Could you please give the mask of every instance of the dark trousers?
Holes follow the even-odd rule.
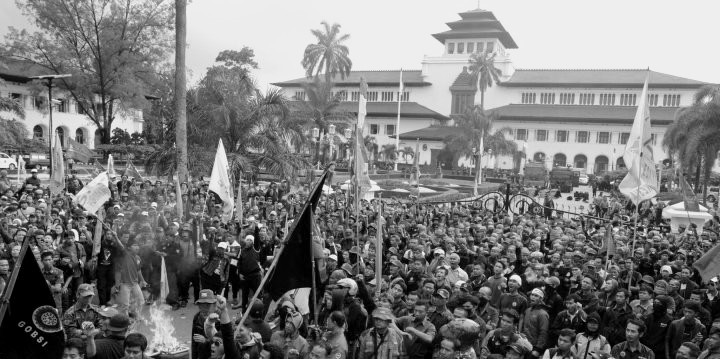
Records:
[[[216,295],[221,293],[224,283],[222,283],[220,276],[216,274],[209,275],[201,271],[201,275],[200,279],[203,287],[203,289],[209,289],[213,291]]]
[[[240,287],[242,290],[242,308],[243,312],[247,309],[249,302],[251,289],[254,292],[258,290],[260,283],[262,279],[260,272],[257,273],[245,276],[244,280],[240,281]]]
[[[225,288],[226,293],[230,293],[229,290],[230,285],[232,288],[232,297],[228,296],[229,299],[233,299],[238,297],[238,294],[241,287],[241,281],[237,271],[237,267],[231,266],[229,272],[228,283]]]
[[[97,286],[99,301],[100,305],[105,305],[112,299],[111,292],[112,288],[114,285],[114,266],[110,265],[97,265]]]
[[[189,294],[190,284],[193,288],[193,294],[195,299],[199,298],[200,284],[200,279],[199,272],[198,268],[194,267],[185,268],[178,270],[177,279],[177,284],[178,290],[179,300],[184,301],[189,301]]]

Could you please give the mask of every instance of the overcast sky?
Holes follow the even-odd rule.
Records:
[[[342,24],[342,32],[351,34],[348,44],[354,70],[420,69],[423,55],[436,56],[442,54],[443,46],[430,35],[447,30],[445,23],[459,19],[457,13],[478,8],[478,0],[281,0],[250,1],[232,0],[192,0],[188,7],[188,65],[192,73],[191,80],[196,81],[213,61],[218,52],[227,49],[240,49],[244,44],[254,49],[260,66],[255,76],[262,89],[272,82],[287,80],[303,76],[303,70],[300,64],[305,46],[315,40],[309,29],[320,27],[320,21]],[[480,0],[480,8],[492,11],[518,44],[519,48],[510,52],[516,68],[645,68],[707,82],[720,83],[720,52],[717,42],[717,16],[720,12],[720,0],[606,0],[601,2],[580,0]],[[28,24],[12,0],[0,0],[0,34],[5,35],[7,25],[23,27]]]

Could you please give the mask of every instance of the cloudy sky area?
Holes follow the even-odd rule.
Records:
[[[357,1],[335,0],[276,0],[254,1],[226,0],[192,0],[188,7],[188,65],[192,73],[191,80],[197,81],[219,52],[225,49],[239,49],[246,45],[254,49],[261,68],[255,73],[259,85],[264,88],[270,83],[304,76],[300,63],[305,46],[315,40],[309,29],[319,28],[321,20],[342,24],[342,31],[351,35],[348,44],[354,70],[420,69],[423,56],[437,56],[443,52],[442,45],[430,35],[447,30],[445,23],[459,19],[457,13],[478,7],[478,0],[369,0]],[[646,68],[679,76],[720,84],[720,51],[716,42],[716,18],[720,10],[720,0],[606,0],[601,2],[580,0],[480,0],[479,7],[492,11],[514,38],[519,47],[510,53],[516,68]],[[6,34],[6,26],[27,27],[28,23],[12,0],[0,0],[0,35]]]

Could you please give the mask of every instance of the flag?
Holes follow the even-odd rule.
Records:
[[[117,175],[114,168],[114,160],[112,155],[109,155],[108,158],[107,173],[110,178],[115,178]]]
[[[368,161],[367,149],[364,144],[364,124],[366,113],[366,104],[367,84],[363,78],[361,78],[358,117],[355,140],[355,155],[354,172],[356,184],[359,188],[370,188],[371,186],[367,165]]]
[[[176,206],[177,214],[178,218],[182,221],[184,218],[184,209],[182,199],[182,193],[180,184],[179,179],[179,174],[177,175],[175,179],[176,195]]]
[[[111,196],[111,192],[109,188],[109,180],[107,172],[102,172],[89,183],[83,187],[81,191],[75,196],[75,201],[90,213],[94,214],[102,207],[105,202],[109,200]]]
[[[92,175],[97,176],[100,174],[100,173],[105,172],[105,168],[96,160],[94,161],[94,165],[92,169]]]
[[[84,145],[68,137],[67,140],[67,146],[66,155],[68,159],[72,158],[74,160],[83,163],[89,163],[92,158],[94,154],[91,150]]]
[[[277,300],[290,290],[300,288],[312,287],[313,253],[313,238],[312,217],[321,195],[323,186],[329,171],[325,171],[305,203],[299,216],[293,223],[288,237],[277,260],[277,264],[270,276],[266,287],[273,300]],[[319,279],[316,267],[315,274]]]
[[[123,174],[123,175],[128,177],[129,178],[133,178],[136,180],[140,182],[144,181],[138,170],[136,168],[131,161],[128,161],[126,168]]]
[[[400,101],[402,97],[402,95],[404,88],[404,84],[402,78],[403,80],[403,72],[401,68],[400,73],[399,90],[399,97],[398,101]]]
[[[220,138],[217,150],[208,189],[216,193],[223,202],[223,209],[222,222],[227,223],[232,217],[234,203],[233,198],[232,187],[230,183],[228,173],[229,167],[225,150],[221,139]]]
[[[58,134],[56,133],[54,144],[51,155],[52,157],[52,172],[50,180],[50,189],[51,195],[56,195],[61,193],[65,187],[65,175],[64,166],[63,153],[60,140]]]
[[[237,197],[236,202],[236,218],[239,223],[243,223],[243,213],[244,207],[243,209],[242,190],[242,180],[238,179]]]
[[[26,163],[24,159],[21,155],[18,155],[18,174],[26,174]]]
[[[616,253],[616,246],[613,234],[613,226],[607,226],[605,236],[601,247],[599,253],[607,253],[608,256],[614,256]]]
[[[5,345],[0,345],[0,357],[7,359],[61,358],[65,337],[62,325],[62,320],[58,312],[53,296],[37,262],[29,248],[29,241],[25,241],[22,246],[17,263],[8,282],[6,292],[0,305],[0,337]]]
[[[717,245],[714,247],[700,258],[693,263],[693,267],[698,270],[704,282],[706,282],[720,273],[720,245]]]
[[[657,175],[655,167],[652,145],[652,138],[650,133],[651,125],[649,106],[647,99],[649,72],[648,72],[639,101],[637,110],[629,138],[623,156],[624,161],[628,169],[628,173],[619,186],[619,190],[633,202],[637,204],[642,201],[652,198],[658,193],[657,182]]]
[[[687,182],[684,175],[680,175],[680,182],[682,193],[685,211],[693,211],[697,212],[700,211],[699,202],[691,186]]]

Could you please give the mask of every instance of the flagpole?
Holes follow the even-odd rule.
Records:
[[[278,251],[274,256],[273,261],[263,277],[257,289],[254,293],[250,303],[254,303],[262,292],[267,281],[273,273],[274,270],[285,247],[285,244],[289,237],[290,233],[294,231],[298,224],[298,222],[294,220],[292,230],[286,231],[285,236]],[[329,166],[318,180],[310,193],[313,194],[318,190],[318,186],[323,182],[329,170]],[[248,305],[239,322],[238,329],[241,327],[242,323],[244,323],[252,309],[252,305]],[[314,214],[312,210],[311,202],[312,196],[310,196],[306,201],[300,213],[301,216],[304,213],[309,205],[311,213],[310,212],[311,219]],[[314,253],[311,257],[313,262],[313,279],[315,270],[314,263]],[[311,246],[311,252],[312,250],[312,244]]]
[[[312,266],[311,274],[312,282],[312,286],[309,297],[309,304],[313,304],[313,312],[314,324],[318,325],[317,295],[316,276],[315,274],[316,268],[315,256],[314,253],[312,244],[309,248],[310,255]],[[310,218],[311,222],[312,241],[314,244],[314,238],[316,234],[315,227],[315,222],[314,213],[311,212]]]
[[[396,149],[395,147],[396,152],[399,151],[399,146],[400,146],[399,142],[401,111],[401,102],[403,91],[402,73],[404,72],[400,68],[400,77],[398,97],[397,106],[398,110],[397,111],[397,119],[395,133],[396,139],[395,143]],[[397,158],[394,164],[394,171],[398,171],[398,164]]]
[[[633,242],[632,251],[630,255],[634,255],[636,245],[637,237],[637,226],[639,214],[640,206],[640,184],[638,184],[637,189],[637,197],[638,199],[636,205],[636,214],[634,222],[634,229]],[[633,267],[630,271],[630,274],[628,278],[628,291],[630,291],[632,281],[632,277],[634,270],[635,266],[633,262]],[[641,155],[642,157],[642,152]]]
[[[376,292],[377,296],[380,294],[382,287],[381,283],[382,277],[382,250],[383,244],[381,219],[382,215],[382,204],[381,202],[378,204],[379,208],[377,211],[376,238],[376,244],[375,253],[376,251],[375,268]]]
[[[29,240],[23,240],[23,242],[19,256],[15,266],[14,267],[10,277],[8,283],[2,296],[2,300],[0,302],[0,326],[3,322],[4,316],[6,312],[9,302],[10,297],[12,293],[18,277],[22,262],[24,257],[27,253],[29,245]]]

